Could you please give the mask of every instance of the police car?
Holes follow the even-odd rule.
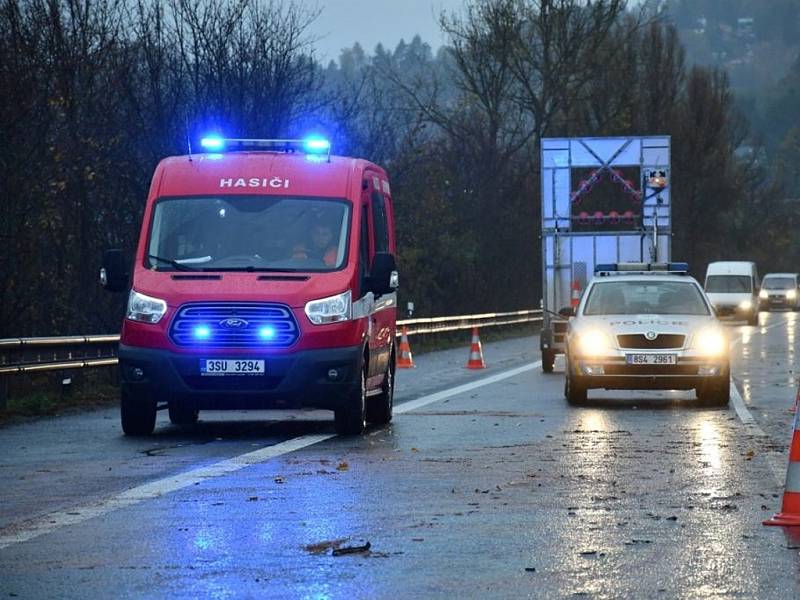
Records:
[[[588,389],[649,389],[682,390],[695,389],[700,402],[717,405],[727,405],[729,398],[729,341],[698,281],[688,275],[688,265],[684,263],[617,263],[597,266],[568,327],[566,346],[566,370],[565,397],[572,403],[585,402]]]

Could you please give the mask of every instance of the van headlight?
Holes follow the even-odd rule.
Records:
[[[728,346],[727,339],[721,331],[714,329],[709,329],[699,332],[694,339],[693,348],[705,356],[720,356],[726,353]]]
[[[341,294],[308,302],[305,306],[305,312],[311,322],[316,325],[345,321],[352,319],[352,300],[351,291],[349,290]]]
[[[791,289],[787,291],[786,295],[787,299],[791,300],[795,300],[797,296],[797,294],[796,290],[792,289]]]
[[[612,344],[609,336],[600,331],[590,331],[578,335],[578,345],[583,356],[598,356],[606,354],[612,350]]]
[[[739,309],[746,311],[751,309],[753,305],[752,306],[752,301],[748,299],[743,301],[738,305]]]
[[[166,312],[167,308],[167,304],[164,300],[152,297],[139,293],[132,289],[129,295],[126,317],[130,320],[154,324],[159,322]]]
[[[762,299],[768,299],[768,294],[767,290],[763,289],[759,291],[759,298]]]

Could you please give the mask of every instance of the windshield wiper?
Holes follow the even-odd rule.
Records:
[[[177,270],[186,271],[197,271],[203,269],[198,269],[185,264],[176,260],[172,259],[165,258],[150,254],[148,254],[147,257],[153,260],[168,264],[172,266]]]

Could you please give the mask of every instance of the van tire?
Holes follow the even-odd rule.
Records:
[[[334,411],[335,429],[337,434],[342,435],[360,435],[366,430],[366,374],[367,362],[364,360],[360,370],[360,377],[356,387],[348,398],[347,405]]]
[[[377,425],[386,425],[390,423],[392,419],[395,369],[394,364],[396,360],[393,353],[382,385],[380,394],[369,399],[366,409],[367,411],[366,418],[367,422]]]
[[[730,379],[727,377],[720,377],[705,383],[705,385],[696,389],[698,399],[701,404],[708,406],[728,406],[730,397]]]
[[[758,326],[759,324],[759,314],[758,310],[747,319],[747,324],[750,326]]]
[[[545,349],[541,351],[542,361],[542,371],[545,373],[551,373],[553,372],[556,354],[553,350]]]
[[[193,425],[197,423],[199,415],[199,410],[190,405],[169,402],[168,406],[168,410],[170,422],[175,425],[184,426]]]
[[[153,431],[155,426],[157,409],[156,402],[150,399],[140,400],[133,397],[132,393],[123,386],[121,394],[120,410],[121,424],[123,431],[126,436],[149,436]]]

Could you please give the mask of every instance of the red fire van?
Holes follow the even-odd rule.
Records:
[[[394,383],[397,270],[391,190],[385,170],[365,160],[332,156],[327,140],[244,140],[215,138],[203,139],[204,153],[166,158],[155,168],[133,266],[119,249],[105,252],[100,282],[111,291],[130,291],[119,350],[122,427],[126,435],[149,435],[154,430],[157,408],[167,408],[173,424],[193,424],[201,410],[315,407],[334,411],[337,433],[360,434],[368,422],[383,424],[391,421]]]

